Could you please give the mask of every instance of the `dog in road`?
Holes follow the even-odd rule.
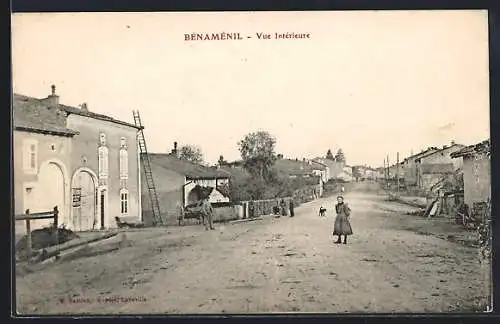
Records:
[[[326,209],[327,208],[324,208],[321,206],[319,210],[319,216],[323,217],[324,215],[325,217]]]

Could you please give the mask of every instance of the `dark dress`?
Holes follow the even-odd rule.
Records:
[[[348,214],[350,214],[350,209],[346,204],[342,203],[343,204],[337,204],[335,207],[337,215],[335,219],[334,226],[333,235],[352,235],[353,233],[351,225],[349,219]]]
[[[286,204],[283,200],[280,205],[281,209],[282,216],[287,216],[287,211]]]
[[[290,217],[294,217],[294,204],[293,200],[290,200],[290,205],[289,203],[290,211]]]

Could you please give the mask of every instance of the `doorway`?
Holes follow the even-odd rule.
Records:
[[[105,192],[103,191],[101,191],[100,198],[100,207],[101,205],[100,212],[101,229],[102,231],[105,227],[105,207]]]

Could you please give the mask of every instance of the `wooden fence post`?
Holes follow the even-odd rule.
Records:
[[[54,219],[54,225],[55,235],[54,233],[55,240],[55,244],[59,244],[58,235],[58,219],[59,213],[58,208],[56,205],[53,209]]]
[[[26,220],[27,242],[26,240],[27,248],[28,258],[30,258],[32,254],[32,241],[30,225],[30,219],[28,218]],[[30,212],[28,208],[25,212],[25,213],[28,217],[29,215]]]

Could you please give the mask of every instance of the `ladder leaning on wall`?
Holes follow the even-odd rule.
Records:
[[[143,129],[144,128],[142,124],[139,112],[134,110],[133,114],[135,126],[139,127],[138,138],[138,144],[140,152],[140,157],[144,171],[146,182],[147,188],[148,190],[152,208],[153,220],[153,225],[162,225],[163,223],[161,216],[158,198],[156,190],[152,173],[151,164],[150,158],[147,152],[146,144]]]

